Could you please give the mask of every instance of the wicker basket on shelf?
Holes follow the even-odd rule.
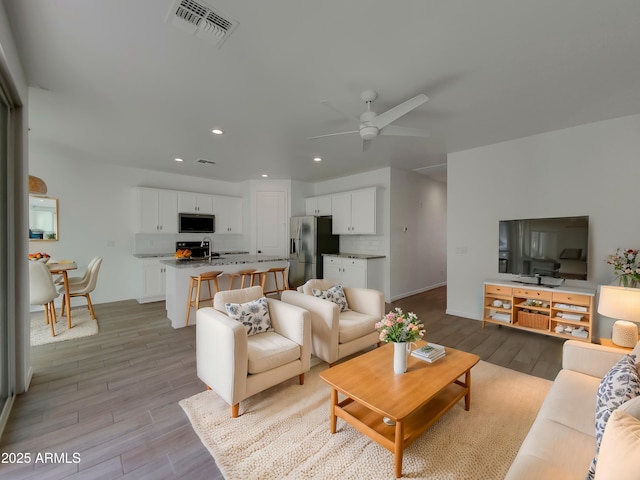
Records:
[[[517,314],[518,324],[519,326],[537,329],[548,330],[549,326],[549,316],[542,314],[519,311]]]

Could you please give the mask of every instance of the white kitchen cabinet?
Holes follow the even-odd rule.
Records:
[[[162,233],[173,234],[178,233],[178,195],[176,191],[142,188],[137,189],[138,201],[138,209],[137,233]]]
[[[205,194],[186,192],[180,192],[178,197],[179,213],[213,214],[213,208],[214,196]]]
[[[306,215],[322,216],[327,215],[332,215],[332,195],[323,195],[325,196],[310,197],[305,199]]]
[[[370,288],[376,290],[383,291],[382,279],[383,267],[383,258],[352,258],[329,255],[324,255],[323,260],[323,278],[334,280],[347,287]]]
[[[242,233],[243,217],[243,206],[241,197],[236,197],[215,195],[213,199],[213,212],[215,215],[215,228],[216,234],[237,234]]]
[[[161,260],[173,258],[171,257],[155,257],[140,260],[141,264],[141,283],[137,300],[140,303],[146,303],[164,300],[166,295],[166,265],[162,264]]]
[[[376,234],[376,187],[369,188],[336,194],[332,194],[332,207],[333,225],[332,229],[334,234],[356,234],[360,235],[367,234]]]

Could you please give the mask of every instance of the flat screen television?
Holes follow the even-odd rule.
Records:
[[[576,216],[570,217],[521,219],[499,221],[499,251],[498,272],[526,276],[540,276],[566,279],[587,280],[588,272],[589,216]]]

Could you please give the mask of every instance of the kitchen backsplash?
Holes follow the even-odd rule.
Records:
[[[383,236],[371,235],[340,235],[340,252],[348,253],[371,254],[380,254],[384,255],[385,251],[385,240]]]
[[[156,235],[158,234],[135,234],[134,245],[134,254],[172,254],[175,250],[175,245],[177,241],[195,241],[202,240],[206,235],[213,239],[212,251],[248,250],[243,242],[243,235],[240,234],[236,235],[194,234]]]

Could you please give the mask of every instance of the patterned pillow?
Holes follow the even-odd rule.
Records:
[[[640,378],[635,363],[635,356],[631,355],[625,355],[622,359],[615,364],[603,378],[600,383],[596,400],[596,413],[595,420],[596,442],[596,455],[593,460],[587,475],[587,480],[594,479],[598,454],[606,424],[612,412],[625,402],[635,397],[640,396]]]
[[[312,290],[314,296],[331,301],[336,304],[340,307],[340,311],[345,311],[349,309],[348,305],[343,289],[341,285],[335,285],[324,291],[317,289]]]
[[[229,317],[234,319],[243,324],[249,336],[274,330],[270,320],[267,300],[264,296],[262,298],[242,304],[229,303],[225,303],[225,308]]]

